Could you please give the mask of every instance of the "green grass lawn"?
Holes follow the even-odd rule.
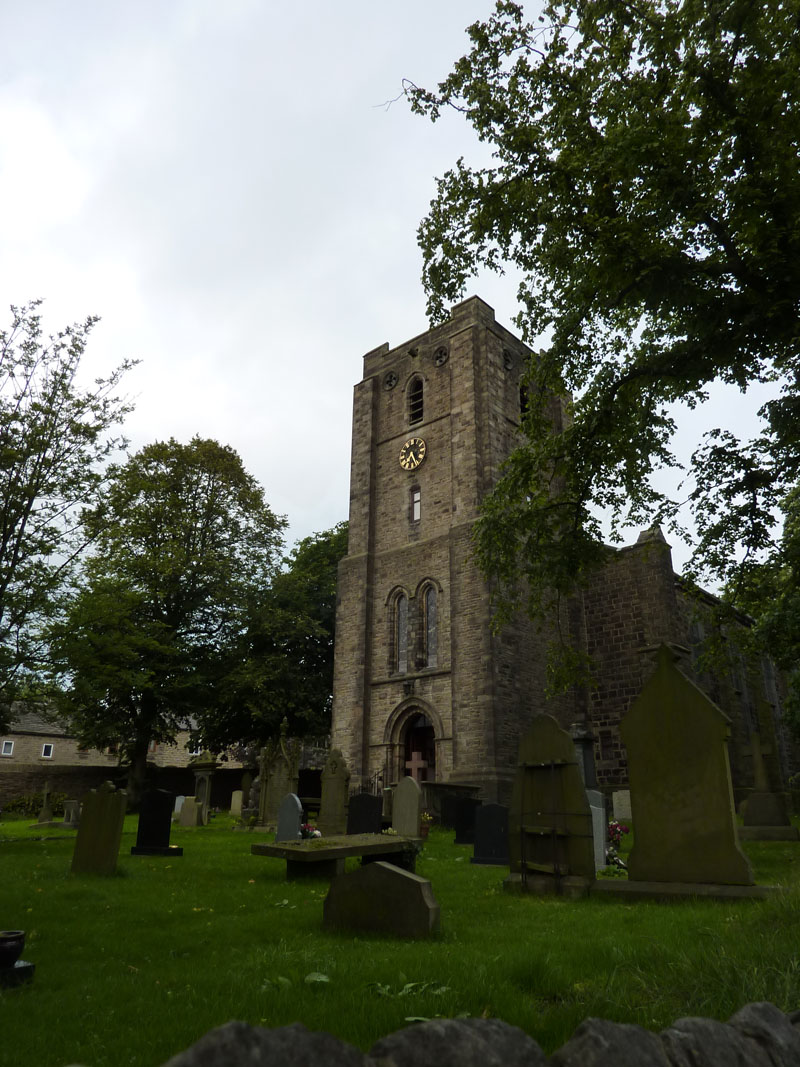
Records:
[[[633,903],[614,900],[561,901],[508,894],[501,887],[504,870],[470,865],[471,848],[452,844],[453,833],[433,829],[416,869],[430,880],[442,911],[442,935],[425,943],[324,933],[320,924],[326,881],[285,882],[283,861],[250,856],[250,844],[268,835],[232,831],[229,818],[220,816],[207,828],[173,830],[172,843],[185,847],[182,859],[131,857],[137,818],[126,818],[118,875],[108,879],[69,875],[74,836],[37,840],[27,821],[0,820],[0,928],[23,928],[29,933],[24,957],[37,965],[31,985],[0,992],[0,1066],[62,1067],[66,1065],[155,1067],[217,1025],[234,1018],[271,1027],[300,1021],[311,1029],[327,1030],[364,1049],[415,1017],[493,1015],[526,1029],[549,1053],[565,1041],[582,1019],[591,1014],[660,1030],[682,1015],[708,1015],[723,1019],[749,1001],[770,1000],[786,1011],[800,1007],[800,844],[744,843],[759,882],[788,886],[783,897],[764,902]]]

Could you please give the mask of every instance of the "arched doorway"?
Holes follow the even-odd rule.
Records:
[[[434,727],[426,715],[417,710],[409,716],[403,729],[402,740],[403,765],[400,774],[412,776],[418,782],[436,780],[436,752]]]

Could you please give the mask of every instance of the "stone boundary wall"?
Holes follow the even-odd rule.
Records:
[[[211,1031],[187,1050],[171,1058],[163,1067],[316,1067],[324,1063],[328,1067],[732,1067],[746,1064],[750,1067],[797,1067],[800,1063],[800,1011],[787,1015],[770,1003],[753,1003],[742,1008],[726,1023],[704,1018],[682,1018],[658,1035],[639,1026],[589,1018],[582,1023],[567,1043],[547,1058],[537,1043],[522,1030],[497,1019],[434,1019],[408,1027],[379,1040],[366,1054],[327,1033],[311,1032],[299,1023],[270,1030],[234,1021]]]

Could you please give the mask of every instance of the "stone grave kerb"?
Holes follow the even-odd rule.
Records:
[[[628,864],[629,880],[749,885],[754,882],[749,862],[738,846],[727,744],[731,720],[677,667],[677,652],[663,643],[655,652],[656,667],[619,727],[627,752],[635,840]]]

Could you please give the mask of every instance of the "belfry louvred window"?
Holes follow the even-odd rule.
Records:
[[[421,377],[415,376],[409,385],[408,398],[409,424],[413,425],[422,421],[424,412],[423,397],[423,383]]]

